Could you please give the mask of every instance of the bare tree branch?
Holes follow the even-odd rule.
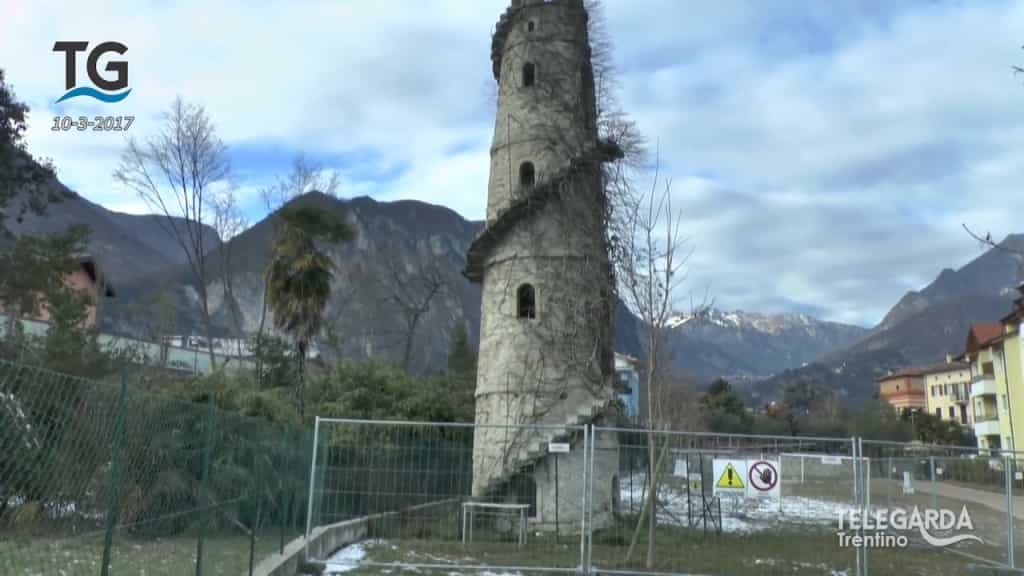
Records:
[[[996,249],[1003,252],[1020,256],[1024,256],[1024,251],[1019,250],[1006,246],[1002,243],[998,243],[992,239],[991,232],[986,232],[984,237],[974,231],[964,222],[962,226],[969,235],[981,244],[987,247]]]
[[[233,252],[234,243],[230,241],[248,227],[248,222],[238,206],[236,198],[233,191],[229,190],[223,194],[216,197],[211,201],[211,209],[213,213],[213,228],[222,242],[219,251],[219,259],[221,278],[224,295],[224,302],[228,307],[234,326],[234,335],[237,341],[237,353],[240,358],[243,354],[241,337],[244,329],[241,313],[235,291],[235,282]]]
[[[278,177],[274,184],[260,190],[260,194],[269,213],[275,211],[297,197],[314,190],[332,196],[337,196],[340,185],[340,177],[336,171],[325,169],[322,164],[309,159],[305,154],[299,153],[293,160],[289,172],[283,177]]]
[[[152,210],[163,217],[157,219],[158,224],[179,246],[184,254],[199,297],[211,367],[215,367],[212,333],[212,325],[208,294],[206,257],[209,250],[206,244],[206,227],[209,223],[204,209],[218,202],[228,188],[222,186],[230,174],[225,145],[216,134],[215,128],[202,105],[187,103],[177,96],[164,116],[161,130],[142,144],[133,137],[129,138],[118,167],[113,174],[114,180],[132,191]]]
[[[412,354],[416,331],[422,319],[429,310],[432,302],[446,287],[447,283],[436,260],[430,260],[417,264],[410,270],[404,268],[396,258],[390,257],[385,259],[386,274],[383,288],[387,294],[387,298],[397,309],[401,315],[404,326],[403,341],[402,366],[407,373],[412,370]]]

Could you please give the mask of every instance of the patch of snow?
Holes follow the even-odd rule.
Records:
[[[666,326],[669,328],[676,328],[684,325],[695,317],[692,315],[681,314],[683,315],[679,315],[671,317],[666,321]]]
[[[341,549],[332,555],[327,561],[325,567],[325,574],[339,574],[355,570],[365,559],[367,555],[367,547],[376,543],[373,541],[352,544]]]
[[[796,496],[783,496],[780,500],[768,498],[746,498],[742,496],[721,497],[721,513],[722,531],[731,534],[749,534],[777,528],[781,525],[835,527],[840,513],[850,514],[859,508],[851,503]],[[657,522],[668,525],[687,526],[688,517],[699,518],[701,513],[700,494],[693,495],[688,503],[685,488],[681,489],[662,483],[659,487],[659,500],[665,503],[664,509],[658,512]],[[634,475],[632,482],[627,481],[621,482],[621,502],[626,506],[641,507],[643,500],[644,473]]]

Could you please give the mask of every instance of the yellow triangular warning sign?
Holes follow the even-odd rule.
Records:
[[[733,465],[729,462],[715,485],[719,488],[743,489],[744,487],[741,476],[736,470]]]

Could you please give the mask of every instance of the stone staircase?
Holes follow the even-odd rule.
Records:
[[[515,451],[514,456],[506,454],[502,473],[494,476],[487,482],[483,492],[486,499],[499,498],[505,492],[508,485],[517,475],[526,471],[544,459],[548,454],[548,443],[570,439],[578,431],[578,427],[591,423],[608,409],[611,399],[594,399],[594,401],[570,414],[563,424],[556,428],[539,428],[531,431],[530,440]],[[550,425],[547,421],[543,425]]]

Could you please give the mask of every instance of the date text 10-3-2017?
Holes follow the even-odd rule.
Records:
[[[76,118],[69,116],[55,116],[51,131],[69,131],[74,128],[79,131],[83,131],[91,129],[94,131],[127,131],[134,121],[135,116],[96,116],[91,118],[86,116],[80,116]]]

